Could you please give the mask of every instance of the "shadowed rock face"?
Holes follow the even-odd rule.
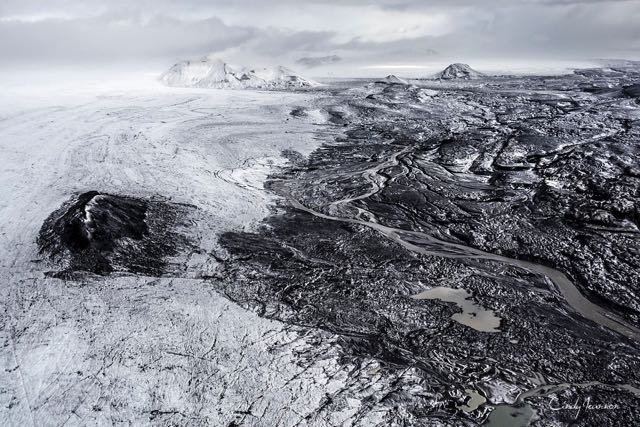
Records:
[[[630,97],[638,98],[640,101],[640,83],[636,83],[631,85],[625,86],[623,90],[626,95]]]
[[[165,257],[175,255],[178,249],[186,244],[186,239],[173,231],[181,215],[186,214],[186,207],[141,199],[127,196],[113,195],[91,191],[79,195],[66,202],[46,219],[39,233],[38,242],[40,252],[63,266],[62,275],[74,271],[85,271],[103,275],[116,271],[130,272],[151,275],[159,275],[166,269]]]

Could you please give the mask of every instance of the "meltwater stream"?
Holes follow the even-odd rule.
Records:
[[[440,240],[425,233],[385,226],[381,224],[358,219],[338,217],[321,213],[305,206],[296,200],[289,198],[290,203],[297,209],[323,219],[361,225],[375,230],[409,250],[421,254],[448,258],[467,259],[477,259],[501,262],[517,266],[529,271],[543,275],[550,279],[570,307],[583,317],[621,334],[636,341],[640,341],[640,330],[626,323],[615,314],[591,302],[585,298],[565,274],[555,269],[527,261],[501,256],[463,245]]]

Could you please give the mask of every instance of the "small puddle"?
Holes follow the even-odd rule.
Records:
[[[468,402],[464,405],[456,407],[468,413],[475,411],[479,407],[485,403],[486,403],[487,399],[483,396],[474,390],[469,389],[465,389],[465,392],[470,398]]]
[[[456,313],[451,316],[452,320],[464,325],[468,326],[478,331],[491,333],[500,332],[499,328],[501,319],[497,316],[493,310],[486,310],[471,299],[471,294],[464,289],[460,289],[443,287],[436,287],[424,291],[411,297],[415,299],[437,299],[442,301],[455,303],[462,309],[462,313]]]
[[[490,427],[527,427],[535,414],[535,412],[529,405],[524,404],[519,407],[503,404],[495,407],[488,418],[485,426]]]

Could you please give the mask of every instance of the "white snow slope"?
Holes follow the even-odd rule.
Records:
[[[304,77],[287,68],[279,66],[273,68],[251,69],[245,67],[236,69],[218,58],[204,57],[199,60],[192,61],[188,60],[176,64],[161,76],[161,81],[168,86],[179,87],[218,88],[289,89],[293,88],[314,87],[320,84]]]

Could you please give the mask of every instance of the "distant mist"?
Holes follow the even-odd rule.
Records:
[[[571,63],[596,58],[619,58],[640,59],[640,1],[539,0],[509,1],[504,0],[470,1],[379,0],[367,2],[330,0],[303,2],[291,0],[260,1],[256,0],[215,1],[191,0],[126,1],[70,0],[4,0],[0,6],[0,61],[5,67],[29,64],[45,65],[91,63],[115,66],[126,64],[150,64],[161,69],[181,59],[213,54],[232,62],[266,65],[280,64],[309,69],[320,75],[356,74],[363,70],[425,68],[454,61],[491,63],[498,67],[503,63]]]

